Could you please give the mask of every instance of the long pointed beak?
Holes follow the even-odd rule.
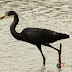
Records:
[[[0,18],[1,19],[2,19],[6,17],[6,15],[5,15],[1,17]]]

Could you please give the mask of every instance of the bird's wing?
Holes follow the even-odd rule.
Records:
[[[56,33],[56,32],[49,30],[37,28],[27,28],[23,30],[22,33],[23,34],[27,36],[25,37],[29,40],[43,43],[45,42],[49,43],[47,42],[51,42],[51,40],[53,40]]]

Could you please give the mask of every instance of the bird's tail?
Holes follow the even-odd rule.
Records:
[[[59,41],[60,39],[64,39],[69,38],[69,35],[65,34],[63,34],[59,33],[57,37],[58,37]]]

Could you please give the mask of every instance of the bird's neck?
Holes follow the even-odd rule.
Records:
[[[18,24],[19,20],[18,15],[16,13],[14,16],[14,20],[10,27],[11,35],[12,33],[13,37],[19,40],[20,38],[20,34],[15,31],[16,25]]]

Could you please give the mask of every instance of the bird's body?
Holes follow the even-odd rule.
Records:
[[[34,28],[25,28],[21,33],[17,33],[15,30],[16,26],[18,23],[19,19],[17,14],[15,14],[17,13],[13,11],[9,11],[5,14],[8,16],[14,15],[12,16],[14,16],[14,20],[10,27],[11,34],[14,35],[12,36],[18,40],[20,40],[28,42],[37,46],[41,53],[43,57],[43,63],[45,66],[45,58],[43,54],[41,49],[41,45],[49,46],[50,47],[58,51],[59,50],[55,48],[50,45],[49,43],[52,43],[58,40],[69,38],[69,35],[55,32],[56,31],[46,30],[48,29]],[[2,18],[6,16],[4,16],[0,18],[0,19],[4,19]]]
[[[68,35],[55,32],[50,30],[38,28],[26,28],[20,33],[21,37],[21,40],[24,41],[37,45],[38,44],[51,43],[52,43],[58,40],[67,38],[68,36]]]

